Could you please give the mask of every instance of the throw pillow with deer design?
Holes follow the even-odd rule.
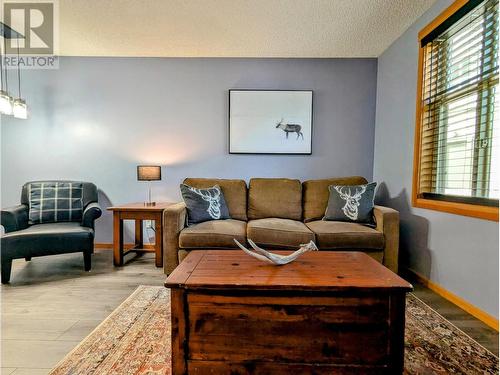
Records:
[[[373,214],[374,200],[376,181],[365,185],[333,185],[329,186],[329,200],[323,220],[355,222],[359,223],[370,224],[374,224]]]
[[[230,217],[228,207],[221,189],[218,185],[208,188],[202,189],[183,184],[181,184],[180,187],[182,197],[186,205],[188,224],[188,226],[202,222],[212,220],[229,219]]]

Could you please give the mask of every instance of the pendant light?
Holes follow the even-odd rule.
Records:
[[[21,84],[20,61],[19,38],[25,38],[21,34],[13,30],[8,26],[1,22],[0,23],[1,36],[3,37],[3,43],[0,44],[0,71],[1,75],[0,98],[0,114],[12,115],[16,118],[21,119],[27,119],[28,113],[26,102],[21,95]],[[17,63],[18,85],[18,96],[15,100],[10,96],[8,86],[8,78],[7,65],[3,63],[7,52],[7,48],[6,40],[16,38],[17,46]]]
[[[12,115],[13,108],[12,106],[11,97],[5,92],[6,91],[0,90],[0,113],[3,114],[8,115]]]
[[[15,118],[22,119],[27,119],[28,115],[27,106],[26,101],[20,98],[18,98],[13,101],[13,114]]]
[[[19,38],[16,38],[17,46],[17,62],[18,84],[18,98],[13,100],[12,109],[13,114],[15,118],[22,119],[27,119],[28,113],[26,101],[22,99],[21,94],[21,77],[20,70],[19,47]]]
[[[2,36],[3,38],[3,48],[0,44],[0,72],[1,76],[0,99],[0,113],[7,115],[12,115],[13,112],[12,99],[8,93],[8,89],[7,70],[4,64],[4,55],[3,51],[6,51],[5,44],[6,37],[4,32]]]

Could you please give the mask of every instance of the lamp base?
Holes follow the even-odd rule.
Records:
[[[144,206],[155,206],[156,204],[156,202],[144,202]]]

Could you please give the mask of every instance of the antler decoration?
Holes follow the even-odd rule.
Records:
[[[259,247],[249,238],[248,241],[254,251],[249,250],[240,243],[234,238],[235,243],[246,253],[251,256],[255,257],[256,259],[277,265],[284,265],[289,263],[293,261],[299,257],[303,254],[310,251],[317,251],[318,249],[313,240],[306,244],[301,244],[298,250],[289,255],[281,255],[272,253],[265,250]]]

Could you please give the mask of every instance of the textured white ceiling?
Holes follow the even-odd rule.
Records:
[[[60,54],[72,56],[140,56],[182,57],[377,57],[423,13],[437,0],[60,0]]]

